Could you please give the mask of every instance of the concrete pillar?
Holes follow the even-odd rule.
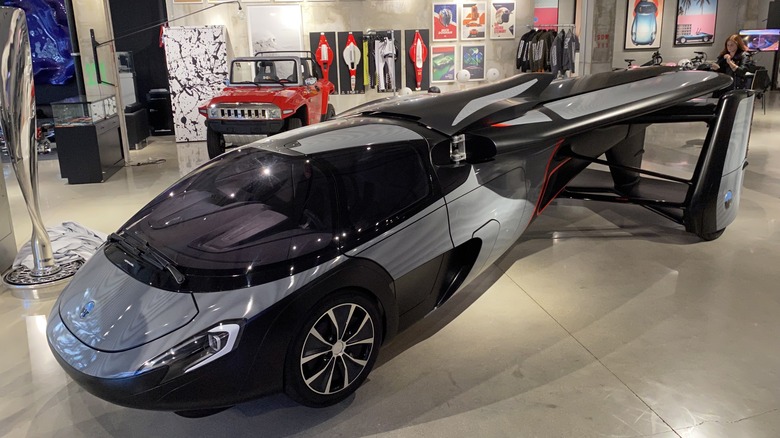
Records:
[[[582,31],[580,35],[581,53],[584,58],[584,74],[592,74],[612,70],[613,47],[615,43],[616,5],[615,0],[584,0],[580,2],[583,21]]]

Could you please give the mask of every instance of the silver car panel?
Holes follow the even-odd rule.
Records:
[[[639,103],[648,99],[685,86],[690,83],[689,78],[684,74],[663,74],[658,76],[612,87],[608,94],[600,90],[558,100],[544,105],[544,107],[553,111],[566,120],[571,120],[634,103]],[[698,72],[697,81],[707,81],[718,77],[718,73],[710,72],[706,73]]]
[[[348,253],[357,256],[375,261],[384,267],[393,278],[397,279],[415,268],[453,248],[449,233],[447,211],[441,199],[413,217],[405,225],[396,227]]]
[[[47,330],[51,346],[61,358],[77,370],[91,376],[105,378],[120,378],[133,376],[144,363],[189,338],[205,331],[223,321],[250,318],[258,314],[285,297],[346,261],[347,257],[339,256],[312,269],[269,283],[244,289],[207,293],[185,294],[160,290],[148,286],[145,293],[179,295],[196,301],[200,312],[191,322],[168,336],[151,340],[141,336],[135,343],[143,345],[120,352],[107,352],[95,350],[77,339],[64,324],[58,312],[54,312],[50,315]],[[74,297],[78,293],[65,289],[55,306]],[[104,328],[95,326],[95,333],[104,333]],[[100,265],[111,263],[107,260]]]
[[[93,348],[108,352],[126,350],[170,333],[189,323],[197,315],[198,310],[191,295],[183,293],[174,293],[151,288],[128,275],[110,262],[101,250],[94,255],[95,260],[84,265],[74,280],[63,292],[59,307],[60,314],[69,330],[81,341]],[[128,263],[139,263],[136,261],[124,260]]]

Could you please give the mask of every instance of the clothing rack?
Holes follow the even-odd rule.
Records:
[[[375,48],[373,42],[387,39],[395,49],[393,55],[389,57],[390,61],[385,61],[390,65],[387,65],[391,88],[394,96],[397,96],[397,91],[398,87],[396,83],[395,70],[395,62],[400,60],[398,55],[400,40],[396,41],[394,34],[395,30],[374,30],[368,29],[363,34],[363,38],[364,42],[368,42],[368,52],[371,58],[377,56],[374,52]],[[380,87],[378,83],[374,84],[374,79],[381,81],[385,80],[383,73],[384,69],[384,65],[380,68],[376,59],[374,63],[368,62],[367,65],[369,68],[369,87],[377,86],[377,89],[384,89],[384,86]],[[383,57],[388,58],[388,54]]]
[[[577,26],[574,24],[565,24],[555,23],[557,24],[552,24],[541,26],[539,27],[544,28],[555,27],[559,28],[564,27],[573,28]],[[527,25],[525,26],[529,29],[535,28],[539,28],[537,26],[531,25]]]

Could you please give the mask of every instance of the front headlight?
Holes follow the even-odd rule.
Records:
[[[269,108],[268,115],[269,113],[269,118],[274,119],[280,119],[281,117],[281,111],[279,107],[274,107],[270,109]]]
[[[219,109],[216,106],[212,105],[209,109],[209,117],[211,118],[215,118],[217,117],[219,113]]]
[[[142,373],[163,366],[168,366],[169,368],[166,378],[171,378],[197,369],[225,355],[235,348],[240,330],[240,325],[236,323],[223,323],[203,333],[196,335],[154,358],[147,361],[139,368],[138,373]]]

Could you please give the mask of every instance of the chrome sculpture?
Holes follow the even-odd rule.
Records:
[[[4,133],[9,156],[32,223],[31,246],[34,266],[30,269],[24,266],[14,267],[3,276],[3,283],[21,298],[45,298],[46,292],[59,286],[76,271],[83,261],[74,262],[61,266],[55,262],[48,234],[41,218],[38,199],[35,100],[30,42],[25,13],[20,8],[0,7],[0,126]]]

